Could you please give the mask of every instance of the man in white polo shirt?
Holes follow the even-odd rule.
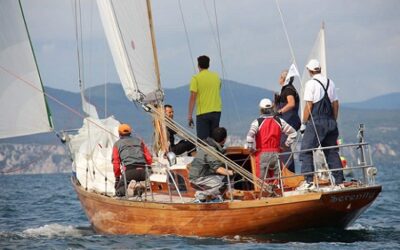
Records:
[[[321,68],[320,64],[316,59],[312,59],[306,66],[312,79],[307,82],[305,86],[304,97],[306,104],[303,113],[303,122],[299,132],[304,133],[301,148],[303,150],[315,148],[321,145],[323,147],[333,146],[337,145],[337,141],[339,133],[336,120],[338,116],[339,104],[334,82],[321,74]],[[330,169],[341,168],[341,163],[338,151],[338,148],[324,150],[328,165]],[[314,172],[313,155],[311,151],[300,154],[300,159],[302,162],[302,173],[310,172]],[[313,175],[306,175],[304,184],[298,189],[307,189],[313,187]],[[335,179],[335,184],[340,184],[344,181],[343,171],[335,171],[331,173]]]

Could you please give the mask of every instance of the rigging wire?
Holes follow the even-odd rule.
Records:
[[[296,59],[292,45],[290,40],[289,35],[287,31],[287,29],[283,16],[279,3],[279,0],[274,1],[276,2],[277,9],[281,20],[282,25],[285,35],[289,48],[292,58],[293,63],[295,64],[296,68],[298,68],[297,66]]]
[[[233,102],[233,108],[235,116],[236,116],[236,120],[240,120],[240,116],[238,110],[238,105],[236,101],[233,100],[237,100],[236,99],[233,93],[233,91],[230,85],[225,84],[224,85],[227,74],[225,69],[223,57],[222,53],[222,49],[221,42],[219,25],[218,18],[216,2],[215,0],[213,2],[213,7],[215,20],[216,32],[214,32],[213,26],[211,20],[211,19],[205,0],[203,0],[203,4],[208,20],[210,27],[218,52],[220,60],[221,66],[222,77],[221,78],[221,83],[222,87],[226,86],[231,98]],[[233,121],[228,123],[230,124],[234,122]],[[229,115],[228,118],[229,120]]]
[[[82,21],[81,23],[82,18],[81,13],[80,0],[75,0],[74,3],[74,14],[75,28],[75,32],[76,44],[77,44],[76,48],[78,67],[79,87],[82,91],[83,86],[84,76],[84,66],[82,61],[81,52],[81,50],[83,54],[82,35]]]
[[[170,118],[165,116],[164,115],[165,124],[171,129],[178,133],[178,135],[194,144],[201,149],[210,155],[221,161],[226,163],[230,168],[254,185],[260,187],[262,186],[263,181],[259,178],[255,176],[250,172],[243,168],[235,162],[226,156],[217,151],[213,148],[209,147],[207,143],[202,140],[198,138],[191,132]],[[152,112],[151,115],[158,117],[163,116],[163,113],[161,112],[155,107],[149,104],[148,105]]]
[[[276,5],[279,13],[283,28],[288,44],[291,55],[292,57],[293,63],[298,69],[295,56],[293,48],[288,34],[287,29],[283,16],[279,3],[279,0],[276,0]],[[316,130],[316,129],[312,113],[310,109],[309,105],[305,104],[306,107],[301,108],[301,113],[304,108],[308,108],[310,116],[313,126],[318,142],[319,146],[321,146],[321,144],[320,139]],[[303,88],[303,84],[300,80],[300,84],[301,88]],[[303,98],[302,95],[301,98]]]
[[[193,68],[193,72],[196,73],[196,67],[194,61],[194,59],[191,46],[190,41],[186,24],[185,19],[183,13],[182,7],[181,0],[178,0],[178,3],[180,11],[182,22],[184,27],[185,35],[187,43],[190,56]]]

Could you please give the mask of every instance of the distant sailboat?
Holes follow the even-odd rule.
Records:
[[[255,163],[247,150],[241,147],[228,147],[226,155],[220,155],[186,131],[183,127],[164,116],[160,109],[163,103],[163,93],[160,82],[150,4],[150,0],[117,0],[113,1],[97,0],[111,52],[127,98],[143,107],[154,119],[153,125],[157,134],[155,143],[158,149],[147,180],[145,193],[141,196],[114,197],[114,180],[111,162],[111,148],[117,137],[117,128],[119,124],[113,117],[98,119],[89,104],[82,98],[87,115],[83,121],[83,125],[75,134],[68,131],[61,132],[61,138],[68,145],[73,163],[72,185],[95,232],[110,234],[149,234],[158,235],[169,234],[189,236],[215,236],[257,234],[283,232],[316,227],[333,227],[344,228],[351,224],[376,198],[381,190],[381,186],[375,184],[374,175],[369,175],[367,169],[374,169],[368,155],[368,145],[365,143],[343,146],[361,149],[360,163],[354,167],[361,172],[357,181],[349,181],[343,189],[337,189],[332,183],[322,184],[312,191],[299,191],[284,174],[280,173],[274,186],[255,176]],[[225,195],[225,201],[213,203],[193,203],[195,190],[188,181],[188,171],[193,158],[185,156],[176,157],[176,161],[164,159],[165,148],[165,124],[191,140],[200,148],[225,162],[227,167],[234,170],[240,177]],[[32,66],[19,72],[18,64],[24,66],[26,60],[32,60],[32,51],[27,49],[21,57],[17,56],[26,45],[13,50],[12,46],[20,46],[20,40],[29,41],[26,35],[22,40],[6,34],[16,32],[21,35],[27,32],[23,27],[23,16],[18,2],[13,0],[0,1],[1,24],[0,40],[1,84],[8,87],[1,89],[1,105],[8,99],[3,90],[14,89],[14,85],[8,82],[15,82],[19,75],[29,79],[29,72],[36,68]],[[51,129],[42,89],[34,93],[41,96],[39,105],[34,109],[41,109],[40,114],[28,120],[4,111],[3,121],[35,127],[47,120],[46,126],[41,126],[33,131],[13,132],[10,125],[3,137],[46,131]],[[29,85],[19,86],[19,91],[9,92],[10,98],[17,99],[32,87]],[[33,105],[20,99],[18,104],[22,106]],[[14,104],[13,109],[21,112],[18,106]]]

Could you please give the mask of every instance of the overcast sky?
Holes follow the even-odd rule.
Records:
[[[282,0],[278,3],[281,8],[300,73],[301,74],[322,22],[325,21],[326,35],[328,75],[337,85],[341,101],[346,102],[360,101],[381,95],[400,91],[400,0],[342,0],[328,1],[308,0],[304,1]],[[290,66],[292,58],[282,25],[275,0],[248,0],[242,1],[216,0],[216,10],[212,0],[180,0],[194,61],[201,53],[211,56],[211,70],[217,71],[227,79],[276,91],[279,91],[278,77],[281,70]],[[78,92],[78,79],[73,7],[74,0],[22,0],[23,6],[42,77],[45,86]],[[157,45],[162,84],[167,89],[187,84],[194,71],[179,6],[179,0],[158,0],[152,2]],[[106,42],[94,0],[81,0],[84,23],[85,81],[87,87],[109,82],[119,82]],[[223,75],[221,68],[221,57],[218,52],[216,44],[217,38],[215,12],[217,16],[222,58],[225,70]]]

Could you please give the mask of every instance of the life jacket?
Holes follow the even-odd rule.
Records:
[[[258,131],[255,138],[257,151],[260,152],[280,152],[281,127],[281,124],[279,118],[275,116],[271,117],[261,117],[257,119],[259,126]]]
[[[139,138],[131,136],[125,136],[116,142],[114,146],[118,149],[118,153],[120,158],[123,165],[126,166],[134,164],[143,164],[146,162],[142,147],[142,142]]]

